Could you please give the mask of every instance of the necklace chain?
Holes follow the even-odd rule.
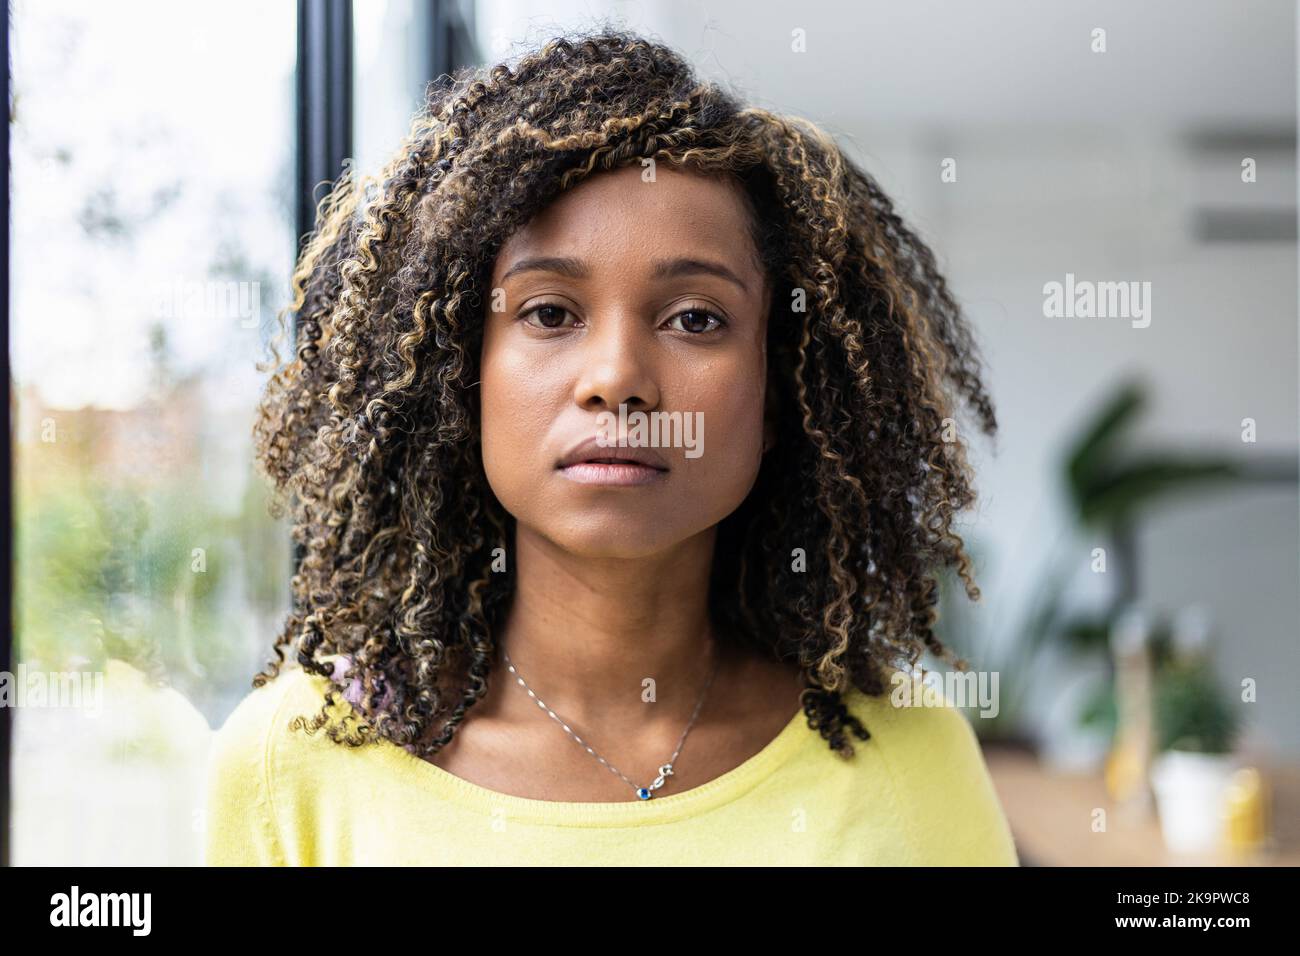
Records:
[[[503,647],[502,652],[508,671],[516,681],[565,732],[599,762],[626,782],[642,800],[650,799],[674,771],[673,764],[680,752],[686,738],[695,723],[708,691],[718,670],[719,661],[716,652],[712,668],[689,721],[668,761],[659,767],[655,778],[648,786],[639,786],[595,751],[588,743],[571,730],[567,723],[543,702],[518,672]]]

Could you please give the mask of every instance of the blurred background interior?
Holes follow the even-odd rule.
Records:
[[[981,502],[961,526],[984,596],[974,605],[946,580],[939,633],[982,672],[999,675],[997,716],[969,711],[1026,864],[1300,863],[1300,515],[1297,496],[1296,18],[1292,2],[1188,0],[1050,5],[1030,1],[833,3],[359,0],[353,3],[240,0],[214,5],[14,0],[11,15],[11,369],[15,620],[12,669],[103,672],[103,709],[11,707],[9,861],[15,864],[197,864],[201,842],[201,784],[209,740],[262,667],[285,608],[292,553],[286,529],[266,515],[266,490],[251,468],[250,426],[265,350],[313,201],[347,161],[375,173],[405,131],[430,79],[459,66],[500,62],[561,31],[609,22],[663,39],[752,103],[819,122],[879,181],[936,251],[981,340],[1001,427],[997,442],[972,438]],[[1044,316],[1044,284],[1075,280],[1150,282],[1150,320]]]

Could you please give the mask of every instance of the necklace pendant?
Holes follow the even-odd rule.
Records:
[[[653,791],[662,787],[667,776],[672,775],[673,772],[671,764],[665,764],[659,768],[658,776],[654,780],[648,787],[639,788],[637,792],[640,799],[650,799],[653,795]]]

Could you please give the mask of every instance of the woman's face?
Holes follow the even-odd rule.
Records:
[[[634,557],[659,552],[710,529],[740,505],[756,479],[763,451],[768,291],[750,237],[750,223],[739,186],[659,165],[651,182],[638,166],[602,173],[567,191],[506,242],[495,261],[487,304],[481,367],[481,434],[486,474],[494,493],[521,526],[576,554],[592,557]]]

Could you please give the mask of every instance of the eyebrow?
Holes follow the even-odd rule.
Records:
[[[720,263],[690,257],[680,257],[671,259],[655,261],[651,276],[656,279],[678,278],[690,275],[713,275],[732,283],[745,293],[749,292],[748,286],[730,269]],[[534,257],[519,260],[502,277],[502,282],[514,275],[531,271],[551,272],[575,279],[587,279],[591,273],[582,260],[565,257]]]

